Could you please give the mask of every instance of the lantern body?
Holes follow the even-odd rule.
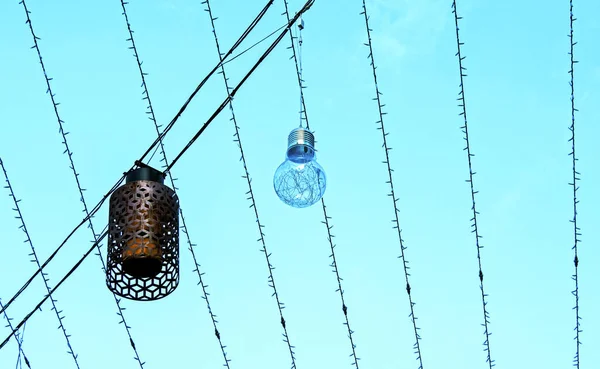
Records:
[[[163,184],[163,173],[148,167],[144,167],[135,170],[128,174],[126,184],[116,190],[110,198],[107,267],[107,286],[115,293],[123,297],[135,300],[155,300],[166,296],[175,290],[179,281],[179,205],[178,198],[174,191]]]

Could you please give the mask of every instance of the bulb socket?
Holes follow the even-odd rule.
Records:
[[[314,135],[309,131],[304,128],[300,127],[292,130],[288,137],[288,149],[296,145],[306,145],[310,147],[310,148],[314,150]]]
[[[314,159],[315,155],[314,142],[314,137],[312,133],[301,127],[292,130],[288,137],[288,147],[286,155],[288,160],[297,163],[306,163]]]

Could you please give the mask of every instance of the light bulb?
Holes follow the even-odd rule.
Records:
[[[287,204],[296,208],[304,208],[312,205],[321,199],[324,194],[326,187],[326,178],[324,170],[316,161],[314,145],[314,137],[312,133],[303,128],[296,128],[289,133],[288,142],[288,148],[286,154],[286,159],[277,169],[274,176],[274,189],[280,199]]]

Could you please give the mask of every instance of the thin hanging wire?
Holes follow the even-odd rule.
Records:
[[[295,38],[292,32],[290,32],[290,38],[291,46],[287,47],[292,50],[292,57],[289,59],[294,59],[294,64],[295,64],[298,83],[300,90],[300,125],[302,128],[302,120],[306,120],[306,127],[308,131],[310,128],[306,112],[306,107],[304,97],[304,92],[303,92],[305,88],[304,83],[302,76],[302,71],[300,59],[296,52],[295,42]],[[285,13],[288,23],[290,22],[290,14],[289,10],[288,1],[284,0],[285,9]]]
[[[15,218],[19,219],[21,224],[19,227],[24,233],[26,237],[25,242],[29,244],[31,251],[29,255],[34,259],[30,262],[34,262],[39,270],[41,270],[41,265],[24,220],[19,204],[21,200],[16,197],[14,190],[9,179],[5,165],[0,158],[0,165],[2,169],[6,183],[5,189],[6,187],[9,192],[9,196],[13,199],[14,207],[13,209],[17,214]],[[51,296],[51,289],[49,285],[48,273],[42,273],[45,286],[51,301],[53,311],[54,311],[59,322],[59,326],[65,338],[68,348],[68,352],[72,357],[77,368],[80,368],[79,363],[72,347],[70,336],[66,331],[63,320],[65,316],[60,314],[64,311],[57,308],[57,299]],[[14,332],[18,331],[19,327],[14,330],[9,322],[10,329]],[[4,315],[6,312],[3,305]]]
[[[315,0],[308,0],[293,19],[288,24],[285,29],[263,54],[253,66],[233,89],[230,94],[221,104],[201,127],[186,146],[180,152],[176,158],[166,169],[167,172],[172,168],[176,160],[182,157],[189,148],[202,134],[239,90],[254,72],[279,43],[299,16],[310,8],[313,4]],[[160,140],[157,139],[135,163],[115,184],[102,198],[90,212],[68,235],[43,264],[28,280],[20,289],[9,301],[0,312],[2,314],[30,284],[42,271],[78,229],[90,219],[101,208],[103,204],[108,198],[120,185],[124,180],[128,173],[132,171],[136,166],[141,165],[143,160]],[[108,234],[105,230],[103,233],[93,245],[52,290],[52,294],[73,273],[90,254],[100,241]],[[215,68],[203,80],[181,108],[169,124],[172,127],[183,113],[195,95],[207,80],[221,64],[220,61]],[[4,347],[10,339],[48,298],[51,294],[45,296],[35,308],[28,314],[23,319],[0,345],[0,349]],[[226,55],[230,55],[240,42],[239,39]],[[248,32],[247,30],[240,39],[244,38]],[[166,133],[164,132],[160,135],[164,137]]]
[[[26,324],[24,324],[23,329],[22,328],[20,335],[18,331],[17,333],[16,331],[15,336],[18,342],[19,348],[18,356],[17,358],[16,369],[21,369],[23,368],[22,364],[24,358],[26,365],[30,368],[31,368],[29,362],[26,357],[22,348],[25,332],[26,328]],[[12,330],[11,326],[8,327]]]
[[[248,191],[246,192],[247,198],[250,202],[250,208],[254,209],[254,214],[259,236],[257,242],[260,242],[262,247],[260,251],[264,253],[269,271],[268,284],[273,290],[273,295],[277,303],[280,320],[279,320],[283,330],[283,340],[287,345],[291,361],[291,368],[296,368],[296,362],[294,348],[290,341],[287,325],[283,314],[283,310],[286,305],[281,301],[279,292],[277,290],[273,274],[273,267],[270,258],[271,254],[268,250],[266,244],[264,229],[265,225],[261,222],[253,191],[252,182],[243,148],[240,132],[240,127],[235,112],[232,99],[228,104],[231,115],[231,121],[233,124],[235,132],[233,136],[236,143],[240,151],[240,160],[243,166],[244,172],[243,178],[247,181]],[[209,0],[206,0],[201,3],[206,5],[206,11],[210,19],[213,34],[215,42],[216,49],[220,59],[222,59],[224,55],[221,51],[215,24],[215,22],[218,18],[213,15],[212,9]],[[220,72],[223,78],[224,85],[228,94],[232,92],[224,66],[222,64]]]
[[[68,133],[64,126],[65,122],[60,116],[58,109],[58,104],[55,98],[56,94],[52,91],[51,82],[52,78],[48,77],[39,46],[38,41],[40,38],[35,34],[30,17],[30,11],[28,10],[24,1],[22,1],[27,16],[27,20],[34,42],[34,47],[37,52],[47,86],[47,92],[50,96],[54,111],[59,127],[59,131],[62,137],[62,142],[65,148],[63,153],[68,155],[69,166],[72,171],[77,187],[79,194],[79,199],[83,206],[83,211],[88,217],[88,227],[91,231],[95,242],[99,236],[95,231],[92,220],[93,216],[90,214],[84,194],[86,190],[82,187],[79,174],[76,169],[73,157],[73,153],[70,148],[67,138]],[[119,298],[113,293],[113,297],[118,309],[117,315],[121,318],[119,324],[123,324],[131,346],[134,352],[135,359],[139,364],[141,369],[143,369],[143,363],[140,358],[130,331],[131,327],[126,322],[124,314],[124,310],[121,305]],[[101,253],[101,245],[98,243],[97,254],[101,262],[101,267],[104,273],[106,273],[106,266]]]
[[[143,100],[148,102],[146,114],[153,123],[157,134],[160,140],[158,147],[160,150],[162,158],[160,160],[163,164],[163,168],[169,164],[166,154],[160,130],[161,125],[157,122],[150,96],[148,90],[146,79],[147,73],[143,71],[142,65],[133,34],[126,7],[127,2],[121,0],[123,13],[127,26],[129,37],[126,41],[131,42],[131,49],[135,58],[142,82],[143,94]],[[203,277],[205,273],[200,271],[200,265],[198,261],[194,249],[197,245],[192,243],[190,234],[187,226],[182,207],[180,207],[179,212],[182,223],[181,230],[185,234],[187,243],[195,266],[193,272],[197,274],[202,291],[202,299],[204,299],[214,328],[214,332],[219,344],[224,361],[223,365],[229,369],[230,367],[229,363],[231,360],[227,358],[226,347],[223,342],[218,327],[217,315],[215,315],[211,306],[209,298],[209,294],[207,290],[208,286],[204,281]],[[178,189],[175,185],[176,180],[169,171],[168,175],[172,188],[176,193]]]
[[[301,16],[298,26],[298,64],[299,68],[298,71],[299,75],[300,87],[301,92],[304,88],[304,84],[302,62],[302,46],[303,42],[302,35],[302,31],[304,27],[304,22]],[[299,93],[299,127],[302,128],[303,126],[304,106],[303,93]]]
[[[22,335],[16,334],[15,337],[16,342],[17,340],[18,350],[17,367],[18,369],[20,362],[21,364],[21,357],[23,357],[27,366],[27,367],[32,368],[31,367],[22,347],[22,341],[24,333],[24,329],[21,334]],[[4,310],[3,315],[7,323],[6,327],[10,328],[12,330],[14,329],[12,323],[12,318],[10,318],[6,312]],[[0,307],[5,308],[0,299]],[[0,165],[4,168],[1,158],[0,159]]]
[[[384,105],[381,99],[382,94],[379,87],[373,50],[371,34],[372,30],[369,23],[369,16],[367,12],[366,2],[363,0],[363,10],[360,14],[364,16],[368,41],[365,45],[369,50],[368,58],[371,64],[376,96],[372,99],[377,102],[379,119],[376,123],[378,125],[377,130],[381,130],[385,157],[383,163],[387,165],[388,179],[386,182],[390,185],[390,193],[387,195],[391,197],[394,210],[395,217],[392,221],[393,227],[397,232],[401,253],[399,257],[402,260],[406,286],[406,291],[408,296],[410,308],[410,316],[413,326],[415,341],[413,347],[419,363],[419,369],[423,369],[423,364],[420,343],[421,338],[419,334],[420,329],[417,325],[417,318],[415,314],[415,303],[411,294],[412,289],[409,282],[410,272],[409,262],[406,258],[405,252],[407,248],[402,237],[402,231],[400,227],[399,215],[400,211],[398,205],[399,198],[396,195],[393,179],[393,170],[391,164],[389,152],[393,149],[388,145],[387,137],[389,134],[384,127],[384,117],[387,113],[383,111]]]
[[[270,33],[269,34],[245,49],[241,52],[232,57],[227,60],[224,60],[221,65],[225,65],[231,62],[236,59],[260,44],[276,33],[281,30],[287,26],[287,24],[285,24]]]
[[[577,197],[577,192],[579,188],[578,184],[580,174],[576,168],[577,159],[575,149],[576,149],[575,138],[575,114],[578,110],[575,105],[574,70],[575,64],[579,62],[574,58],[574,49],[577,42],[574,41],[574,23],[576,19],[573,12],[573,1],[570,0],[570,32],[569,36],[570,42],[570,69],[568,73],[570,74],[571,102],[571,124],[569,128],[571,135],[570,141],[572,145],[571,151],[569,154],[572,158],[572,182],[568,184],[573,187],[573,216],[572,220],[574,232],[574,243],[572,248],[574,251],[574,263],[575,271],[572,277],[575,283],[575,288],[572,292],[575,298],[575,305],[574,309],[576,314],[576,323],[575,327],[576,335],[574,339],[576,342],[576,352],[573,361],[573,366],[579,369],[580,365],[580,334],[582,331],[580,327],[579,290],[578,267],[579,262],[578,251],[578,245],[581,241],[579,237],[581,236],[581,230],[578,226],[577,221],[577,205],[579,201]]]
[[[332,271],[336,276],[338,288],[334,291],[339,293],[345,321],[343,324],[346,326],[351,347],[351,354],[349,355],[352,359],[352,365],[358,369],[360,359],[356,353],[356,348],[354,332],[351,328],[350,321],[348,314],[348,307],[346,303],[342,286],[343,279],[340,275],[335,252],[336,245],[333,240],[336,236],[332,234],[333,225],[330,224],[332,217],[328,215],[324,198],[321,198],[321,202],[323,211],[324,219],[322,222],[326,227],[327,233],[327,239],[329,243],[331,254],[330,253]],[[306,128],[310,130],[303,91],[305,87],[302,75],[301,52],[300,48],[302,41],[301,30],[305,27],[302,21],[299,28],[298,45],[298,55],[296,55],[295,44],[295,40],[291,32],[290,35],[291,46],[287,49],[291,49],[293,54],[290,59],[294,58],[296,69],[300,94],[300,125],[302,128],[302,120],[306,121]],[[290,17],[287,0],[284,0],[285,8],[285,14],[289,23]]]
[[[463,65],[465,57],[462,53],[461,46],[465,44],[460,41],[459,32],[459,20],[463,18],[458,15],[456,0],[452,4],[452,12],[454,15],[456,30],[457,51],[456,55],[458,59],[460,80],[460,90],[458,99],[461,110],[459,116],[463,117],[464,121],[464,125],[460,127],[465,136],[466,146],[464,149],[467,153],[469,172],[469,178],[467,181],[470,185],[472,205],[472,231],[475,235],[479,273],[478,274],[481,294],[484,319],[484,333],[485,337],[484,346],[484,351],[487,355],[486,361],[489,365],[490,369],[495,365],[495,360],[492,360],[490,346],[490,338],[491,334],[489,330],[490,318],[487,308],[488,301],[487,300],[488,295],[485,293],[483,279],[484,281],[484,275],[482,271],[481,250],[484,246],[479,243],[482,237],[479,233],[477,218],[479,213],[476,209],[476,202],[475,195],[479,192],[475,190],[473,178],[476,173],[473,170],[472,159],[474,155],[471,150],[468,129],[464,81],[466,69]]]
[[[22,329],[20,335],[18,331],[15,334],[15,338],[17,339],[19,347],[18,355],[16,365],[16,369],[23,369],[23,359],[24,359],[27,366],[27,367],[31,368],[29,362],[25,356],[24,352],[22,349],[26,326],[26,324],[25,324]],[[12,330],[13,329],[11,325],[7,326]]]

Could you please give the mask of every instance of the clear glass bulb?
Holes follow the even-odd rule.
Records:
[[[308,131],[303,128],[297,128],[290,133],[288,144],[288,149],[286,155],[286,159],[277,169],[274,176],[274,189],[280,199],[287,204],[296,208],[304,208],[312,205],[321,199],[324,194],[326,187],[326,178],[324,170],[316,161],[314,146],[314,136]]]

